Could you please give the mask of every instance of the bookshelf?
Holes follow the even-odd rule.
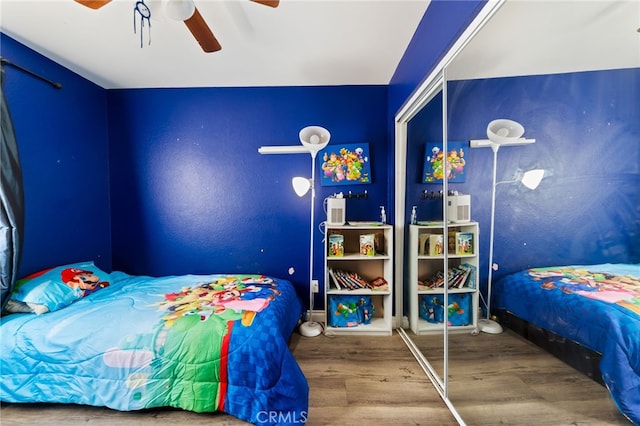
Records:
[[[391,225],[370,223],[354,225],[327,225],[324,252],[325,335],[359,334],[364,335],[392,335],[393,297],[393,229]],[[331,308],[344,296],[362,296],[355,299],[365,298],[373,303],[374,311],[369,323],[361,323],[351,326],[337,326],[332,315],[337,315],[336,310]],[[371,242],[374,246],[372,251]]]
[[[477,332],[478,310],[478,274],[479,258],[478,254],[479,240],[477,222],[449,223],[445,226],[442,222],[424,222],[410,226],[408,291],[409,305],[409,327],[416,335],[440,333],[444,330],[444,320],[448,318],[453,323],[449,327],[449,332],[456,332],[460,331]],[[448,303],[444,306],[444,295],[443,276],[446,270],[449,274]],[[445,257],[442,249],[444,237],[448,242],[448,265],[445,265]],[[424,316],[420,315],[421,305]]]

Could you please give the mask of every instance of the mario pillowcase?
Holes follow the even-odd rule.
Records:
[[[65,307],[77,300],[109,285],[109,275],[95,266],[93,262],[82,262],[57,267],[35,273],[17,281],[14,291],[5,309],[8,313],[19,313],[32,312],[38,314],[54,311]]]

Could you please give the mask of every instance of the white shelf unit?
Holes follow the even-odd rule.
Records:
[[[410,225],[409,266],[408,284],[409,294],[409,322],[410,328],[416,335],[440,333],[444,331],[445,322],[437,323],[430,322],[420,317],[419,312],[420,298],[426,295],[444,295],[444,287],[429,288],[419,287],[418,282],[425,282],[440,272],[444,273],[450,267],[456,267],[462,264],[469,264],[475,266],[475,280],[461,288],[448,288],[448,295],[466,293],[471,294],[470,318],[471,322],[467,325],[449,325],[449,332],[477,332],[478,312],[478,288],[479,258],[478,254],[479,240],[479,228],[477,222],[455,223],[447,223],[446,230],[442,222],[433,222],[422,225]],[[449,244],[448,257],[448,264],[445,268],[445,254],[430,254],[428,250],[420,247],[420,242],[424,242],[431,235],[442,235],[444,239],[448,237],[449,232],[460,232],[473,234],[472,254],[457,254],[455,248],[455,244]]]
[[[360,334],[365,335],[392,335],[393,297],[393,229],[391,225],[344,225],[340,226],[326,225],[325,245],[324,284],[325,318],[325,335],[333,335]],[[329,299],[337,295],[362,295],[371,296],[374,307],[374,314],[369,324],[361,324],[351,327],[329,327],[329,320],[331,315]],[[388,290],[377,290],[363,289],[355,290],[337,289],[329,275],[329,268],[357,273],[369,282],[381,276],[388,282]],[[360,253],[360,235],[375,234],[376,251],[373,257]],[[329,256],[329,236],[340,233],[344,238],[344,254],[340,256]]]

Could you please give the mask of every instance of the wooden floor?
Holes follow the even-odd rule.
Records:
[[[495,335],[481,333],[476,336],[465,334],[449,334],[449,381],[448,396],[467,425],[625,425],[631,424],[618,410],[605,387],[556,358],[534,344],[507,329],[503,334]],[[430,362],[437,371],[443,371],[442,354],[442,344],[429,344],[435,339],[441,342],[441,336],[415,336],[410,334],[415,344],[422,348],[431,347],[432,355]],[[433,351],[433,347],[440,348],[440,355]]]
[[[507,331],[501,335],[451,335],[450,382],[449,396],[467,425],[626,425],[630,424],[616,409],[605,388],[513,333]],[[368,337],[346,336],[307,338],[294,334],[290,346],[309,382],[310,390],[308,425],[453,425],[457,423],[399,336],[395,333],[390,337]],[[247,424],[223,413],[199,414],[176,410],[153,410],[138,412],[119,412],[103,408],[52,404],[3,404],[0,408],[0,422],[1,426],[24,425],[144,425],[159,424],[182,425],[241,425]],[[432,360],[434,367],[441,368],[436,360]],[[421,344],[429,344],[420,335]]]

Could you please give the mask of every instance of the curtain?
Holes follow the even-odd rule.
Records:
[[[24,223],[24,198],[22,180],[22,175],[16,139],[10,113],[4,93],[4,83],[5,67],[0,67],[0,121],[1,129],[0,154],[0,270],[1,309],[3,309],[10,296],[17,278],[21,252]]]

